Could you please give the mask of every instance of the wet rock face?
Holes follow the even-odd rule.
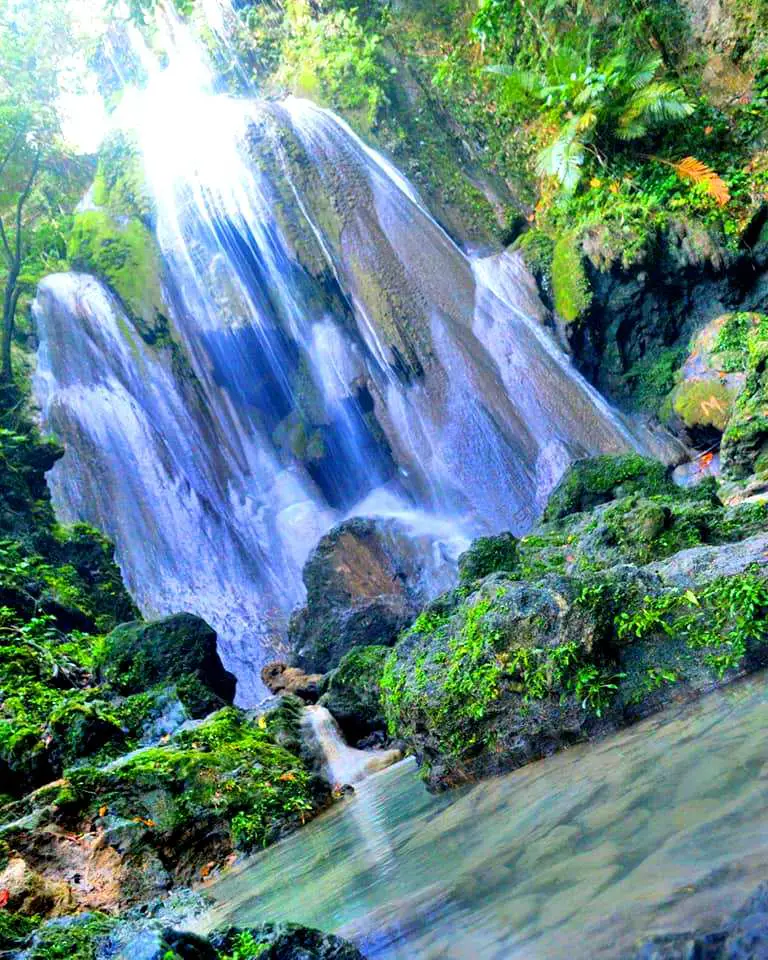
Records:
[[[120,625],[107,636],[99,656],[99,670],[101,678],[123,692],[141,692],[159,683],[178,681],[186,677],[194,677],[221,703],[233,703],[236,684],[235,677],[224,668],[217,650],[215,631],[202,619],[192,614],[182,613],[149,623],[133,622]]]
[[[662,935],[655,937],[640,948],[631,960],[760,960],[768,955],[768,883],[763,883],[747,903],[718,929],[706,932]]]
[[[295,664],[305,670],[325,672],[338,664],[343,655],[356,646],[393,644],[402,630],[410,624],[432,591],[428,554],[425,544],[409,536],[396,521],[358,518],[339,524],[320,541],[304,567],[303,577],[307,592],[307,604],[292,615],[288,634]]]

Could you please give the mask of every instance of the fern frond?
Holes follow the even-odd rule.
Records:
[[[694,157],[689,156],[678,162],[670,164],[681,178],[687,179],[695,183],[703,184],[708,193],[721,207],[725,207],[730,200],[730,192],[727,184],[713,169]]]

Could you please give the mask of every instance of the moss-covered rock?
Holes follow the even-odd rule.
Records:
[[[126,694],[145,691],[159,683],[170,683],[194,678],[211,693],[207,703],[200,705],[205,713],[218,703],[232,703],[235,693],[236,680],[223,666],[217,651],[215,631],[202,619],[191,614],[181,613],[151,623],[135,622],[122,624],[105,637],[97,652],[96,665],[103,680]],[[199,715],[199,707],[194,712]]]
[[[721,459],[724,473],[733,480],[744,480],[756,472],[765,461],[768,450],[768,317],[757,314],[750,314],[742,325],[746,333],[739,341],[738,336],[733,337],[740,346],[742,360],[746,353],[746,383],[736,401],[734,411],[723,436],[721,451]]]
[[[338,666],[328,677],[326,691],[319,702],[331,712],[349,741],[354,742],[376,731],[386,730],[386,722],[381,701],[380,682],[389,648],[382,646],[366,646],[354,648],[342,658]]]
[[[544,514],[544,520],[556,520],[631,492],[640,492],[649,494],[674,493],[674,487],[665,467],[657,461],[647,459],[635,454],[628,454],[620,457],[605,456],[579,461],[571,467],[552,493]]]
[[[517,542],[513,557],[501,569],[431,603],[398,642],[386,662],[380,684],[390,734],[407,740],[422,765],[429,786],[438,789],[518,766],[577,740],[592,738],[660,708],[673,699],[692,695],[768,663],[768,584],[763,561],[768,529],[768,503],[753,502],[726,509],[716,497],[714,480],[684,491],[671,485],[662,466],[633,456],[578,463],[553,495],[546,521]]]
[[[337,936],[314,929],[286,923],[266,923],[256,927],[244,929],[232,928],[218,931],[211,935],[211,943],[217,948],[219,957],[258,958],[262,960],[290,960],[294,958],[305,960],[364,960],[363,956],[354,945]]]
[[[553,251],[551,270],[553,296],[555,309],[566,323],[573,323],[583,316],[591,305],[592,295],[584,264],[584,257],[579,238],[572,234],[565,234],[555,243]]]
[[[496,536],[479,538],[472,543],[469,549],[459,557],[459,574],[461,582],[468,583],[481,579],[494,572],[515,570],[518,559],[518,540],[510,533],[503,533]]]
[[[107,210],[95,209],[81,212],[75,216],[68,244],[68,258],[75,269],[93,273],[103,279],[119,297],[129,316],[145,339],[150,343],[165,339],[168,335],[167,309],[163,297],[159,254],[154,236],[145,224],[137,218],[116,220]]]

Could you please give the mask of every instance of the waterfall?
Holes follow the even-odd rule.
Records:
[[[313,705],[305,708],[305,725],[322,759],[323,770],[327,780],[333,785],[339,786],[355,784],[370,774],[384,769],[402,759],[402,752],[396,749],[382,750],[361,750],[348,746],[334,718],[326,708],[318,705]]]
[[[330,112],[298,98],[267,102],[217,95],[207,64],[190,36],[176,23],[167,39],[168,63],[162,67],[144,53],[148,86],[125,93],[120,121],[138,137],[153,208],[172,343],[150,345],[143,340],[118,299],[96,278],[72,274],[51,276],[41,283],[34,309],[40,341],[36,389],[45,428],[61,437],[68,451],[50,475],[55,507],[64,520],[86,519],[111,535],[130,590],[148,616],[184,609],[199,613],[217,629],[226,666],[238,675],[238,702],[250,704],[260,695],[260,665],[280,650],[287,615],[302,595],[301,568],[310,549],[336,520],[359,513],[416,516],[455,559],[455,544],[477,533],[528,529],[568,463],[577,457],[628,449],[633,441],[614,413],[574,370],[549,337],[533,282],[516,254],[470,260],[432,218],[408,180]]]

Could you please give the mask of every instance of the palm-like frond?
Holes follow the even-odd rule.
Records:
[[[639,90],[650,85],[663,65],[663,60],[659,57],[654,57],[645,61],[635,68],[629,80],[629,86],[635,90]]]
[[[629,99],[619,117],[616,131],[618,138],[626,140],[637,139],[645,135],[651,125],[683,119],[693,114],[694,106],[686,98],[684,91],[673,83],[666,81],[654,81],[635,91]]]
[[[552,144],[539,153],[537,161],[537,172],[542,176],[548,176],[556,178],[566,192],[573,192],[581,179],[585,155],[585,143],[576,135],[576,127],[573,120]]]

